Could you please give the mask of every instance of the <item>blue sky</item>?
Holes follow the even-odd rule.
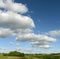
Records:
[[[33,28],[33,33],[37,35],[46,35],[55,39],[56,39],[56,42],[50,43],[49,41],[49,45],[53,46],[52,47],[52,48],[45,49],[44,47],[42,48],[34,47],[30,46],[30,42],[28,41],[23,42],[19,41],[16,41],[16,37],[12,36],[11,36],[4,38],[0,38],[0,48],[3,48],[3,49],[0,49],[1,53],[2,52],[6,51],[4,49],[5,48],[8,48],[10,50],[14,50],[16,48],[22,48],[26,54],[27,53],[29,52],[25,52],[24,48],[27,49],[34,49],[37,54],[37,52],[42,53],[59,53],[60,51],[59,52],[60,48],[60,1],[58,0],[49,0],[51,1],[45,0],[15,0],[13,1],[17,3],[21,3],[25,5],[26,5],[29,11],[27,13],[23,13],[22,15],[31,17],[33,19],[35,26],[35,28]],[[17,43],[18,45],[19,46],[16,45]]]
[[[39,32],[44,32],[52,30],[57,30],[58,29],[59,31],[60,27],[59,28],[60,20],[60,7],[59,9],[60,5],[60,1],[58,0],[57,1],[55,0],[56,1],[52,0],[54,1],[50,0],[51,1],[45,0],[47,1],[41,0],[36,1],[38,0],[23,0],[25,1],[21,0],[15,0],[16,2],[20,2],[21,4],[21,2],[28,5],[26,6],[28,7],[31,12],[32,10],[32,13],[28,13],[28,15],[30,15],[33,19],[35,23],[37,28],[39,28],[37,29],[41,31]],[[40,23],[39,21],[40,19]],[[43,29],[44,29],[44,30],[43,31]]]

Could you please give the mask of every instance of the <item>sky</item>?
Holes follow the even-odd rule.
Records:
[[[1,53],[4,52],[15,51],[15,50],[25,53],[60,53],[60,1],[58,0],[49,0],[51,1],[45,0],[0,0],[0,49]]]

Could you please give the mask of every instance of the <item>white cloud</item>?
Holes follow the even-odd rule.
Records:
[[[16,43],[16,46],[20,46],[20,44],[18,43]]]
[[[19,40],[19,41],[30,41],[31,43],[33,43],[32,45],[34,46],[34,45],[37,45],[37,47],[42,47],[42,48],[45,47],[48,48],[49,47],[49,45],[46,45],[46,41],[48,44],[49,42],[55,42],[56,40],[55,38],[50,37],[46,35],[41,35],[41,34],[39,34],[38,35],[33,33],[33,30],[32,29],[35,27],[35,25],[33,19],[31,17],[25,16],[22,14],[28,12],[28,8],[26,7],[27,6],[21,3],[15,3],[13,0],[5,0],[5,1],[4,0],[0,0],[1,2],[0,2],[0,8],[4,8],[6,11],[0,10],[0,37],[5,38],[5,37],[9,37],[9,36],[15,36],[17,40]],[[10,42],[11,45],[13,44],[13,42]],[[17,46],[19,46],[19,44],[16,44]],[[39,43],[37,41],[39,41]],[[20,14],[19,14],[20,13]],[[34,43],[33,43],[34,42]]]
[[[29,44],[34,45],[45,45],[49,43],[45,41],[44,41],[33,41]]]
[[[29,41],[33,38],[31,36],[33,35],[29,33],[30,34],[26,34],[20,35],[18,34],[16,38],[16,40],[21,41]]]
[[[16,47],[20,46],[20,43],[16,43],[12,41],[8,43],[11,45],[16,45]]]
[[[47,45],[41,45],[37,47],[44,48],[51,48],[51,46]]]
[[[9,29],[1,28],[0,29],[0,37],[5,38],[11,36],[13,36],[14,33],[12,33],[14,32]]]
[[[42,48],[51,48],[51,47],[48,43],[50,42],[41,41],[43,42],[36,41],[35,42],[31,42],[31,46],[33,47]]]
[[[5,2],[4,4],[3,0],[0,0],[0,8],[4,8],[5,6]]]
[[[34,31],[31,29],[18,29],[14,31],[19,35],[22,35],[32,33]]]
[[[37,49],[37,52],[35,49],[29,48],[15,48],[15,51],[19,51],[23,53],[33,54],[36,53],[40,53]]]
[[[28,11],[28,7],[27,9],[26,5],[24,5],[21,3],[16,3],[12,4],[12,5],[10,9],[11,10],[15,12],[24,13],[26,13]]]
[[[18,35],[17,40],[20,41],[30,41],[30,45],[34,47],[43,48],[50,48],[49,43],[57,41],[55,40],[57,39],[50,37],[49,37],[46,35],[37,35],[33,33],[28,33],[30,34]]]
[[[11,45],[13,45],[15,43],[11,41],[11,42],[8,43]]]
[[[7,10],[14,11],[12,12],[23,13],[21,14],[28,12],[28,8],[26,7],[27,6],[21,3],[16,3],[12,0],[7,0],[3,1],[5,0],[0,0],[0,8],[5,8]]]
[[[39,39],[37,40],[40,40],[50,42],[55,42],[57,40],[54,38],[50,37],[46,35],[39,35],[38,37]]]
[[[60,30],[52,30],[54,31],[50,31],[47,33],[46,34],[51,36],[54,37],[60,36]]]
[[[6,51],[10,50],[9,49],[5,47],[3,48],[2,46],[0,49]]]
[[[2,26],[8,28],[14,28],[12,29],[16,28],[14,29],[19,28],[24,28],[22,29],[27,28],[33,28],[34,27],[34,23],[32,19],[33,18],[27,17],[29,16],[24,16],[17,14],[13,12],[7,11],[9,12],[1,12],[0,15],[0,26]]]
[[[33,33],[28,33],[30,34],[18,35],[17,40],[24,41],[30,40],[33,41],[42,41],[53,42],[57,40],[51,37],[46,36],[48,35],[39,35],[41,34],[37,35]]]
[[[0,49],[2,53],[8,53],[9,51],[10,50],[6,47],[1,47]]]

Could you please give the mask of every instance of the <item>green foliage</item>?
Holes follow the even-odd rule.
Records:
[[[16,52],[18,51],[14,51],[9,53],[8,52],[8,56],[18,56],[23,57],[24,55],[24,53]]]
[[[8,56],[8,54],[7,53],[3,53],[3,56]]]
[[[27,55],[28,59],[60,59],[60,54],[35,54],[31,55],[33,54],[29,55],[31,54]],[[28,56],[29,56],[29,57],[28,58]]]

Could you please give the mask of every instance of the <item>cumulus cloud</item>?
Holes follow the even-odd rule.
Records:
[[[6,11],[8,12],[0,12],[0,26],[2,26],[6,28],[11,28],[15,29],[20,28],[33,28],[34,27],[34,23],[32,19],[33,18],[31,18],[27,16],[23,16],[19,14],[13,13],[15,12]]]
[[[15,39],[23,41],[29,40],[34,41],[42,41],[53,42],[57,40],[51,37],[46,36],[48,35],[39,35],[41,34],[37,35],[33,33],[28,33],[30,34],[18,35],[19,36]]]
[[[31,29],[17,29],[16,32],[18,32],[18,35],[24,34],[28,34],[33,32],[33,30]]]
[[[16,3],[12,0],[0,0],[0,8],[4,8],[11,11],[23,14],[24,13],[28,12],[28,8],[26,7],[27,6],[21,3]]]
[[[45,34],[55,37],[60,36],[60,30],[52,30],[54,31],[50,31],[47,33]]]
[[[51,46],[49,45],[41,45],[37,47],[44,48],[51,48]]]
[[[51,42],[55,42],[56,40],[57,39],[47,36],[49,35],[44,35],[38,34],[38,35],[34,33],[33,32],[33,28],[35,28],[35,25],[33,19],[30,17],[23,15],[24,13],[28,12],[28,9],[26,5],[21,3],[17,3],[12,0],[0,0],[0,7],[1,11],[0,9],[0,37],[5,38],[11,36],[17,37],[16,38],[16,40],[21,41],[30,41],[30,42],[32,46],[36,46],[37,44],[37,47],[41,47],[44,48],[42,47],[46,48],[50,47],[47,43]],[[10,42],[11,46],[13,43],[14,42]],[[1,8],[5,8],[4,9],[3,11]],[[19,46],[19,44],[15,44],[18,46]]]
[[[34,45],[45,45],[49,43],[45,41],[44,41],[33,41],[29,44]]]
[[[30,41],[30,45],[34,47],[46,48],[50,48],[50,47],[48,43],[55,42],[57,40],[55,38],[49,37],[46,35],[37,35],[33,33],[28,33],[30,34],[18,35],[19,36],[15,39],[19,41],[25,41],[23,42],[28,41]]]
[[[0,28],[0,37],[5,38],[11,36],[15,35],[14,34],[13,31],[9,30],[11,29]]]
[[[15,3],[11,5],[11,9],[10,7],[9,9],[15,12],[24,13],[26,13],[28,11],[28,7],[27,9],[26,5],[24,5],[21,3],[17,4],[19,3]]]
[[[31,46],[33,47],[42,48],[48,49],[46,48],[51,48],[51,47],[48,43],[50,42],[41,41],[43,42],[39,41],[41,42],[38,41],[34,41],[36,42],[31,42]]]

